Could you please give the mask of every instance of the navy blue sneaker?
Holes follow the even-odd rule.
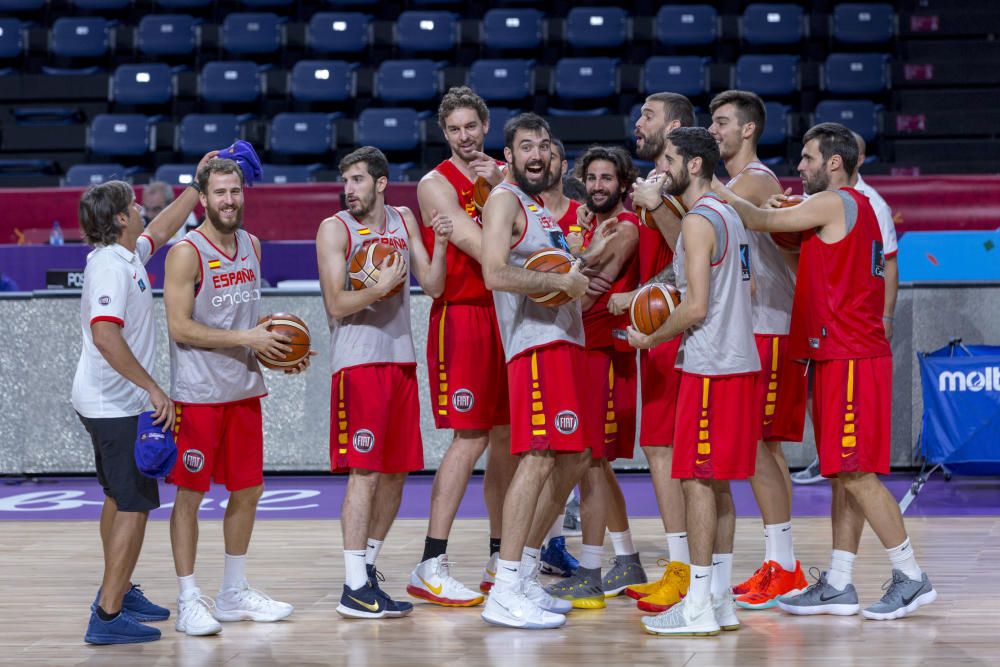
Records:
[[[574,574],[579,567],[579,561],[567,550],[564,535],[550,539],[540,552],[541,558],[540,571],[545,574],[551,574],[568,577]]]
[[[140,587],[133,584],[130,590],[126,592],[122,601],[122,608],[128,611],[135,620],[142,622],[164,621],[170,617],[170,610],[155,604],[146,598]],[[91,606],[91,611],[95,612],[99,601],[100,588]]]
[[[123,609],[116,617],[109,621],[102,621],[96,611],[92,612],[86,633],[84,638],[86,643],[98,645],[140,643],[160,640],[161,634],[159,629],[139,623],[129,612]]]
[[[379,581],[385,581],[385,576],[372,565],[366,565],[368,576],[368,583],[376,592],[381,597],[385,604],[385,618],[398,618],[406,616],[412,612],[414,607],[412,603],[405,601],[398,601],[394,600],[384,591],[379,586]]]
[[[345,584],[343,589],[342,598],[336,610],[340,615],[350,618],[373,619],[379,619],[386,616],[387,604],[383,594],[367,583],[358,589],[351,589]]]

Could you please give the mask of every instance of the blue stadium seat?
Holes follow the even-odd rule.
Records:
[[[603,58],[563,58],[558,61],[555,70],[555,87],[557,95],[564,99],[589,99],[606,98],[616,93],[618,87],[617,76],[617,59]]]
[[[826,100],[819,103],[816,107],[814,115],[814,123],[831,122],[839,123],[860,134],[866,142],[875,139],[879,133],[879,117],[883,107],[867,100],[842,101],[838,100]]]
[[[261,183],[277,184],[306,183],[315,181],[315,173],[320,167],[320,165],[286,165],[262,164],[263,174]]]
[[[485,99],[491,101],[521,100],[529,96],[533,89],[532,85],[534,61],[519,59],[505,59],[501,60],[478,60],[473,62],[469,70],[468,81],[469,86]]]
[[[70,4],[81,10],[88,11],[105,11],[126,9],[132,4],[132,0],[71,0]]]
[[[209,102],[251,102],[257,100],[261,93],[261,82],[257,67],[253,62],[231,61],[214,61],[205,64],[199,77],[199,95],[202,100]]]
[[[8,59],[18,57],[23,53],[24,47],[24,42],[23,25],[19,20],[12,18],[0,18],[0,58]]]
[[[154,4],[159,7],[166,9],[190,9],[207,7],[213,3],[213,0],[154,0]]]
[[[183,186],[190,185],[194,179],[194,167],[190,164],[162,164],[155,169],[154,180],[162,181],[171,185],[179,185]]]
[[[406,162],[402,163],[389,163],[389,182],[406,182],[409,180],[407,171],[415,166],[413,162]]]
[[[240,4],[244,6],[253,8],[268,7],[288,7],[294,4],[294,0],[240,0]]]
[[[792,55],[745,55],[738,58],[735,69],[735,88],[743,90],[751,90],[762,96],[779,96],[792,94],[798,87],[798,69],[799,57]]]
[[[457,28],[456,16],[450,12],[440,11],[404,11],[399,16],[395,25],[395,37],[397,46],[402,50],[416,52],[448,51],[455,45]]]
[[[379,4],[379,0],[325,0],[325,3],[336,7],[347,7],[370,6],[375,6]]]
[[[481,39],[483,46],[489,49],[534,49],[540,47],[542,40],[542,13],[535,9],[528,9],[494,8],[485,13],[481,26]]]
[[[149,63],[147,64],[128,64],[119,66],[112,75],[111,84],[111,98],[114,102],[127,105],[162,104],[168,103],[172,99],[173,93],[173,77],[169,66],[163,63]]]
[[[355,71],[358,65],[342,61],[326,60],[299,60],[294,66],[289,76],[289,89],[293,100],[305,102],[340,102],[350,100],[355,94]]]
[[[322,113],[280,113],[275,115],[271,122],[268,135],[268,146],[272,154],[281,155],[318,155],[328,153],[335,144],[335,128],[331,115]]]
[[[109,48],[110,23],[105,19],[98,17],[60,17],[53,22],[50,34],[50,50],[56,57],[97,57],[106,54]]]
[[[248,12],[246,13],[231,13],[226,16],[222,24],[220,35],[221,46],[225,52],[234,55],[275,53],[281,48],[282,40],[281,24],[284,20],[274,13],[258,12]]]
[[[317,53],[348,53],[357,54],[364,51],[369,46],[371,17],[361,13],[351,12],[316,12],[310,20],[307,29],[307,44],[309,49]]]
[[[832,32],[835,40],[843,43],[866,44],[881,44],[891,41],[895,32],[895,17],[893,6],[887,3],[846,3],[835,6],[832,16]]]
[[[67,171],[61,183],[63,186],[78,187],[85,187],[102,183],[110,180],[121,179],[125,176],[126,170],[123,165],[115,163],[104,163],[102,164],[79,164],[71,166]]]
[[[717,42],[719,29],[717,12],[713,6],[705,4],[699,5],[663,5],[656,15],[655,26],[656,39],[664,45],[673,46],[708,45]]]
[[[154,56],[189,55],[194,53],[196,46],[196,23],[193,16],[181,14],[144,15],[140,20],[136,32],[136,41],[139,51],[145,55]]]
[[[484,141],[484,150],[495,157],[502,157],[502,153],[504,146],[504,135],[503,128],[507,121],[518,114],[519,110],[503,107],[491,107],[489,110],[490,114],[489,121],[489,129]]]
[[[780,103],[772,102],[765,102],[765,107],[766,121],[764,130],[758,141],[758,145],[769,146],[784,144],[787,138],[789,106]]]
[[[425,59],[421,60],[388,60],[381,63],[377,70],[375,78],[375,96],[390,102],[428,101],[438,97],[440,89],[440,64],[432,60]]]
[[[801,41],[803,33],[803,8],[793,4],[755,4],[748,5],[742,17],[742,37],[747,43],[760,45],[779,44],[796,44]]]
[[[0,12],[6,13],[25,12],[34,12],[40,10],[44,7],[46,0],[0,0]]]
[[[668,91],[688,96],[699,96],[707,91],[707,74],[709,59],[697,56],[654,56],[647,60],[643,69],[643,73],[641,89],[646,95],[662,91]]]
[[[624,9],[617,7],[575,7],[569,11],[566,20],[566,41],[571,46],[581,48],[604,48],[615,47],[623,45],[627,39],[628,29],[627,15]]]
[[[885,91],[888,86],[888,55],[877,53],[855,54],[841,54],[829,54],[824,67],[824,86],[827,91],[837,94],[871,94]]]
[[[142,156],[150,151],[150,120],[147,116],[139,114],[99,114],[92,119],[87,132],[87,148],[90,153],[97,155],[132,156]]]
[[[200,156],[209,151],[227,147],[240,137],[240,128],[237,116],[232,114],[188,114],[182,118],[177,130],[177,144],[180,151],[185,154],[196,155]]]
[[[419,115],[416,110],[408,108],[369,108],[362,111],[358,117],[356,135],[356,146],[371,145],[384,150],[407,151],[416,149],[421,142]]]

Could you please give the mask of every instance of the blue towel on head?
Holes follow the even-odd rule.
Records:
[[[230,159],[234,161],[240,166],[247,186],[252,186],[255,181],[259,181],[263,176],[263,172],[262,163],[251,144],[242,140],[237,140],[233,145],[219,152],[218,158],[225,159]]]

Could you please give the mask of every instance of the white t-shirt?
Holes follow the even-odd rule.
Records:
[[[867,184],[859,173],[856,185],[852,187],[868,197],[876,215],[882,236],[884,256],[888,258],[894,256],[898,250],[897,238],[891,210],[885,201],[873,187]]]
[[[148,373],[152,373],[155,345],[152,289],[144,266],[155,250],[152,239],[144,234],[137,240],[135,254],[118,244],[97,247],[87,257],[81,301],[81,324],[83,347],[72,387],[72,405],[78,413],[87,418],[106,418],[135,416],[150,408],[148,393],[122,376],[109,365],[93,342],[91,326],[95,321],[109,321],[120,325],[123,338],[137,360]]]

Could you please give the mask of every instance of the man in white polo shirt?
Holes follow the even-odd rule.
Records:
[[[139,416],[152,405],[154,422],[166,431],[174,426],[174,405],[152,376],[155,342],[151,284],[144,266],[155,251],[170,239],[198,203],[198,192],[189,187],[144,230],[141,210],[130,185],[122,181],[111,181],[90,188],[80,197],[79,220],[85,239],[95,249],[88,255],[81,301],[82,352],[73,383],[72,403],[92,440],[98,479],[106,493],[100,524],[105,567],[102,584],[95,599],[85,641],[94,644],[136,643],[159,639],[160,631],[139,621],[166,620],[170,611],[152,603],[130,581],[142,545],[148,512],[160,506],[156,480],[139,473],[133,454]],[[216,151],[204,156],[202,163],[215,156]]]

